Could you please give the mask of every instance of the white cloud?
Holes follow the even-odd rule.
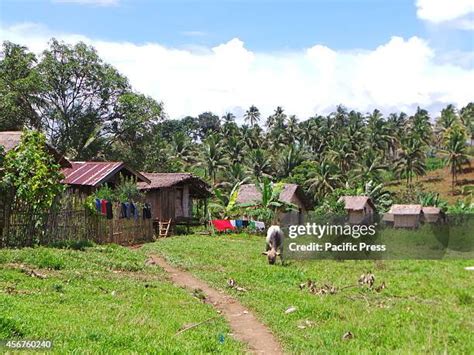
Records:
[[[118,5],[119,1],[120,0],[52,0],[53,2],[58,3],[71,3],[85,5],[106,6],[113,6]]]
[[[436,24],[440,24],[445,23],[461,29],[474,30],[474,21],[473,17],[474,9],[474,0],[417,0],[416,4],[417,8],[417,16],[421,19]]]
[[[55,37],[71,43],[81,40],[94,46],[105,61],[111,63],[129,78],[134,88],[164,102],[167,113],[173,118],[196,114],[209,110],[221,115],[229,109],[237,113],[255,103],[264,117],[271,113],[277,105],[283,106],[287,112],[303,118],[332,111],[339,103],[364,112],[379,108],[386,112],[400,111],[413,112],[417,105],[437,110],[443,105],[450,103],[463,106],[473,99],[471,88],[474,81],[474,68],[461,66],[446,56],[440,62],[437,55],[422,38],[414,37],[407,39],[393,37],[386,43],[372,50],[360,51],[337,51],[322,45],[316,45],[301,51],[281,53],[262,53],[248,50],[240,39],[236,38],[212,48],[195,50],[171,48],[155,43],[137,45],[132,43],[104,41],[71,34],[52,33],[47,28],[32,24],[24,24],[11,27],[0,27],[0,39],[22,44],[39,53],[45,48],[50,37]]]

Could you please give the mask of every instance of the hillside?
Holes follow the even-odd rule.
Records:
[[[426,175],[415,180],[415,183],[421,184],[424,190],[428,192],[435,192],[439,193],[440,197],[450,203],[454,203],[459,199],[461,199],[467,196],[461,193],[464,186],[474,185],[474,158],[471,162],[471,167],[465,167],[462,174],[459,173],[454,195],[452,191],[451,175],[449,167],[429,171]],[[398,180],[388,184],[388,190],[395,192],[405,187],[405,182],[402,180]]]

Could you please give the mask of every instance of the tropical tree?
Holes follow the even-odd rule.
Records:
[[[250,151],[248,158],[248,163],[249,169],[256,181],[261,181],[263,177],[269,177],[269,173],[271,169],[271,161],[267,153],[262,149],[258,148]]]
[[[399,157],[395,165],[395,170],[400,178],[405,178],[407,186],[411,184],[414,176],[424,175],[426,170],[425,163],[425,154],[422,148],[422,142],[419,140],[408,138],[410,139],[406,139],[402,142],[402,146],[399,152]]]
[[[224,150],[223,150],[217,135],[209,135],[203,144],[202,156],[200,164],[206,169],[206,175],[211,181],[214,186],[216,184],[217,174],[218,172],[226,167],[226,163]]]
[[[339,172],[336,165],[332,162],[328,161],[323,161],[317,166],[316,170],[311,172],[310,176],[305,185],[308,189],[313,195],[316,201],[320,200],[326,195],[332,192],[338,187],[342,186],[342,177]]]
[[[256,106],[252,105],[246,112],[244,116],[244,120],[250,124],[250,126],[254,126],[255,125],[259,122],[261,114],[260,113],[260,112]]]
[[[454,188],[457,181],[457,175],[462,172],[462,167],[466,164],[470,164],[469,156],[467,154],[466,142],[467,138],[466,129],[460,124],[455,124],[447,129],[443,135],[444,139],[444,148],[442,152],[446,157],[445,160],[446,164],[450,167],[452,178],[452,190],[454,194]]]

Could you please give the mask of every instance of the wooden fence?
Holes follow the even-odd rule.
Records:
[[[50,212],[45,216],[38,218],[30,207],[16,201],[10,201],[6,198],[0,199],[0,247],[20,247],[36,245],[52,245],[65,242],[90,241],[101,244],[106,243],[115,243],[123,245],[127,245],[154,240],[153,219],[143,219],[142,214],[137,218],[120,218],[120,204],[113,204],[113,219],[108,219],[102,215],[93,212],[85,207],[85,197],[76,195],[66,195],[56,202]]]

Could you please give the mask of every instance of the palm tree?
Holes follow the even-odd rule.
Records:
[[[466,144],[467,136],[465,128],[459,124],[455,124],[449,128],[445,131],[444,138],[444,148],[443,152],[446,156],[446,164],[450,166],[452,177],[452,191],[454,194],[454,187],[457,180],[457,174],[462,171],[462,166],[465,164],[470,164],[469,158],[467,154]]]
[[[399,177],[405,177],[406,179],[407,186],[412,183],[413,176],[418,175],[424,175],[426,170],[425,165],[425,155],[422,149],[422,144],[420,141],[413,139],[407,139],[402,142],[402,146],[399,152],[399,157],[397,162],[395,166],[395,171],[398,173]]]
[[[244,159],[245,149],[245,143],[240,137],[235,135],[230,135],[226,140],[224,149],[226,153],[228,160],[233,164],[242,163]]]
[[[311,191],[314,195],[316,200],[320,199],[332,192],[336,188],[342,186],[342,177],[339,172],[335,164],[331,162],[327,161],[322,161],[318,166],[317,170],[311,173],[311,177],[307,180],[306,185],[309,191]]]
[[[470,145],[472,146],[473,145],[474,135],[474,102],[471,102],[466,106],[461,109],[460,113],[460,117],[462,122],[466,128],[470,141]]]
[[[430,118],[427,111],[418,107],[416,112],[414,116],[410,117],[408,124],[408,130],[412,138],[422,142],[426,145],[430,144],[432,136],[432,126],[430,122]]]
[[[269,177],[269,172],[271,168],[271,162],[267,154],[264,150],[258,148],[250,151],[248,160],[249,168],[253,175],[257,181],[261,181],[263,177]]]
[[[186,164],[189,164],[195,161],[195,154],[192,145],[192,143],[188,137],[182,132],[176,132],[173,137],[170,145],[171,157]]]
[[[282,151],[277,159],[279,175],[281,178],[285,178],[291,175],[292,171],[305,160],[305,156],[303,150],[298,146],[291,144]]]
[[[362,181],[364,182],[368,181],[381,182],[381,171],[387,169],[386,165],[382,164],[382,157],[377,155],[373,150],[368,150],[357,163],[355,169],[353,170],[355,179],[358,181]]]
[[[217,172],[222,169],[226,167],[226,163],[224,152],[220,144],[219,139],[216,135],[209,135],[207,139],[204,141],[203,148],[201,165],[205,166],[207,177],[211,180],[213,185],[216,185],[216,180]]]
[[[257,107],[253,105],[246,111],[246,112],[244,116],[244,120],[250,124],[250,126],[254,126],[255,125],[259,122],[260,118],[260,113]]]

